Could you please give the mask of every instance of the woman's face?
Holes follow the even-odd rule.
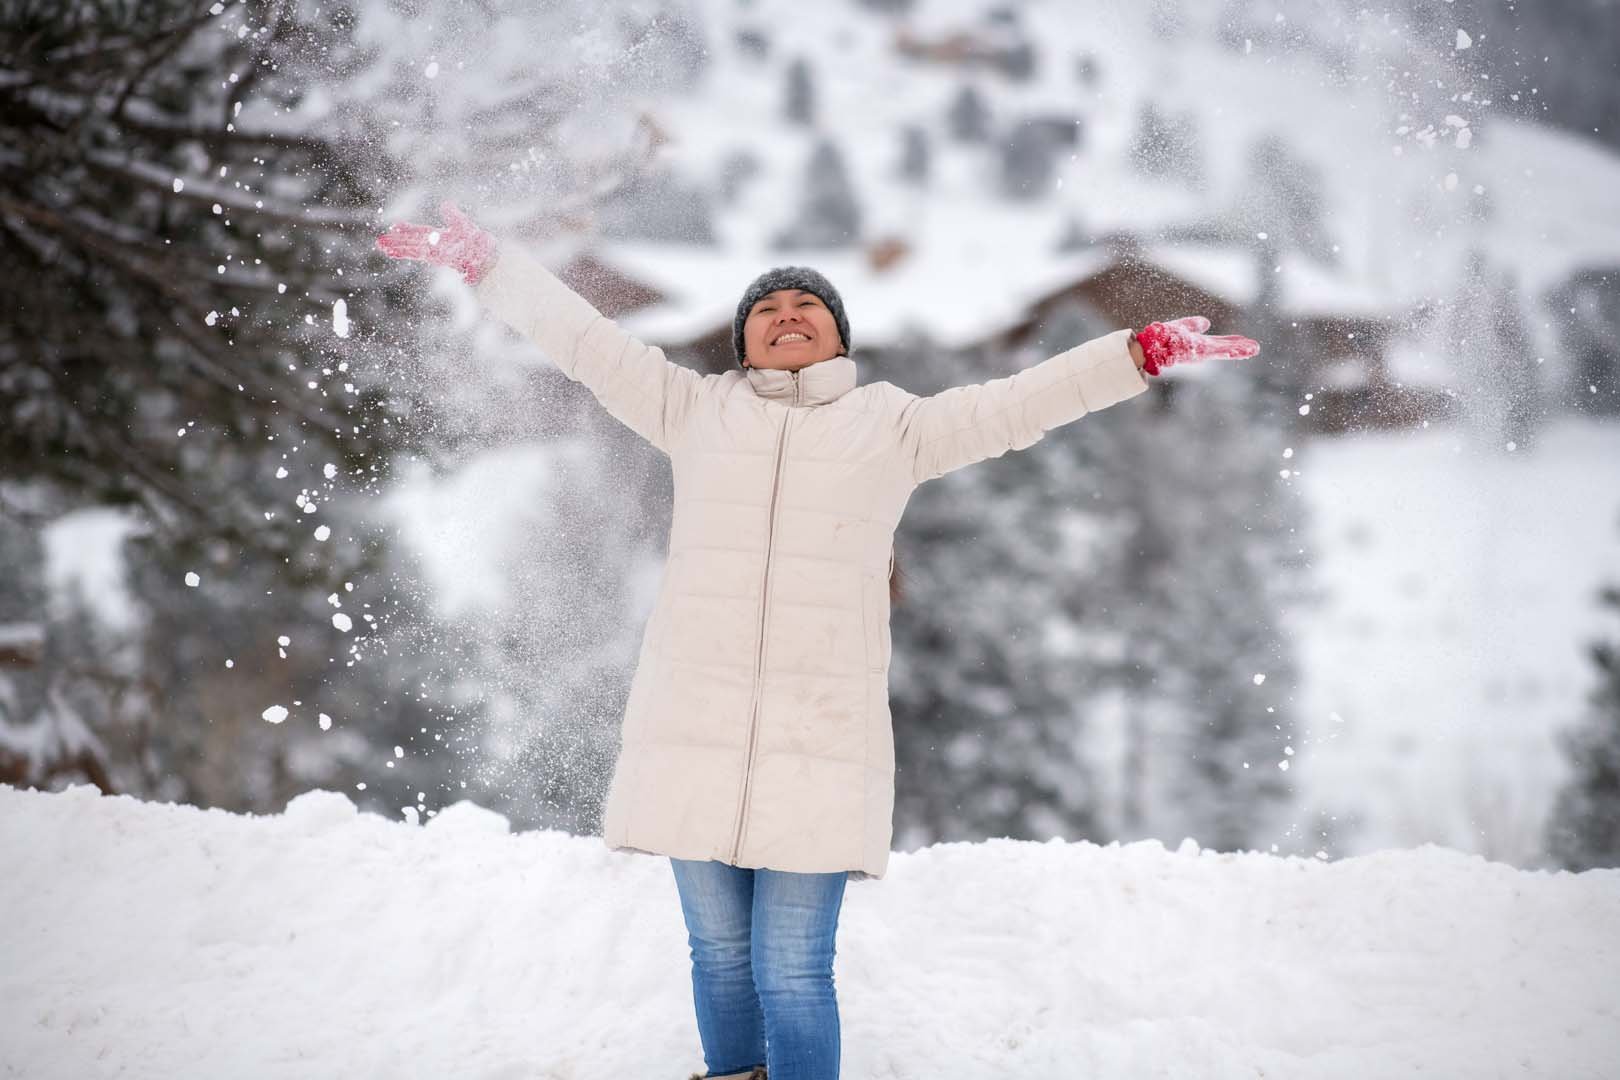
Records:
[[[833,314],[821,299],[811,292],[797,289],[781,289],[771,292],[754,303],[744,323],[745,362],[750,366],[763,369],[795,370],[841,354],[842,346]]]

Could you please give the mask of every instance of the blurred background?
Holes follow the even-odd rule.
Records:
[[[635,652],[659,577],[669,521],[670,469],[532,346],[485,317],[454,273],[385,259],[372,242],[394,220],[432,221],[447,196],[506,242],[526,244],[619,325],[697,370],[727,371],[735,302],[756,273],[789,262],[821,268],[844,294],[860,376],[924,393],[1008,374],[1113,328],[1199,312],[1264,344],[1255,360],[1171,368],[1146,395],[917,489],[898,535],[892,695],[898,766],[895,849],[989,837],[1181,842],[1329,858],[1434,842],[1524,867],[1620,866],[1620,10],[1614,0],[1292,0],[519,2],[514,0],[99,4],[0,1],[0,781],[54,790],[79,782],[146,799],[271,814],[315,787],[415,822],[468,798],[525,827],[597,832]]]

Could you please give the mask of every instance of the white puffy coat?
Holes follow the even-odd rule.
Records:
[[[888,696],[890,571],[894,532],[912,491],[927,479],[1035,443],[1048,430],[1146,391],[1148,384],[1130,356],[1124,329],[1080,345],[1012,375],[920,397],[884,381],[857,385],[857,362],[840,355],[794,372],[749,368],[702,376],[625,333],[510,241],[474,292],[489,311],[539,345],[567,376],[587,386],[611,414],[669,456],[673,473],[673,514],[664,576],[644,632],[622,727],[622,745],[605,808],[604,841],[612,849],[801,872],[851,871],[852,880],[883,877],[891,848],[895,762]]]

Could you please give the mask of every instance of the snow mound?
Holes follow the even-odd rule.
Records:
[[[0,787],[0,1076],[166,1078],[454,1075],[481,1080],[680,1076],[702,1071],[691,993],[689,944],[667,859],[609,852],[598,839],[545,830],[510,834],[503,817],[462,801],[420,828],[367,812],[332,791],[297,796],[283,815],[243,815],[99,795],[87,785],[53,793]],[[954,842],[894,856],[886,879],[850,885],[843,905],[836,966],[845,1076],[894,1080],[1117,1076],[1353,1078],[1400,1076],[1598,1078],[1620,1059],[1613,989],[1620,962],[1620,870],[1534,873],[1434,845],[1333,861],[1203,849],[1190,837],[1171,852],[1162,843]]]
[[[433,832],[458,835],[509,835],[510,823],[505,816],[482,807],[468,800],[461,800],[441,811],[427,823],[426,828]]]
[[[360,813],[354,803],[344,794],[325,790],[314,790],[299,795],[290,800],[281,816],[284,822],[302,835],[313,836],[339,828],[354,821]]]

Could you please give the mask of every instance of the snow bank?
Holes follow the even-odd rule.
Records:
[[[294,799],[280,816],[249,816],[100,795],[88,785],[53,794],[0,787],[0,1075],[51,1077],[260,1077],[681,1078],[701,1069],[684,928],[666,860],[607,852],[598,839],[541,831],[512,835],[501,816],[460,802],[418,827],[359,812],[346,796],[319,790]],[[1620,1060],[1615,974],[1620,968],[1620,871],[1528,872],[1435,846],[1328,861],[1166,849],[1154,840],[1125,846],[1001,841],[943,844],[893,858],[888,878],[849,886],[836,958],[846,1078],[1137,1077],[1389,1077],[1405,1075],[1599,1077]]]

